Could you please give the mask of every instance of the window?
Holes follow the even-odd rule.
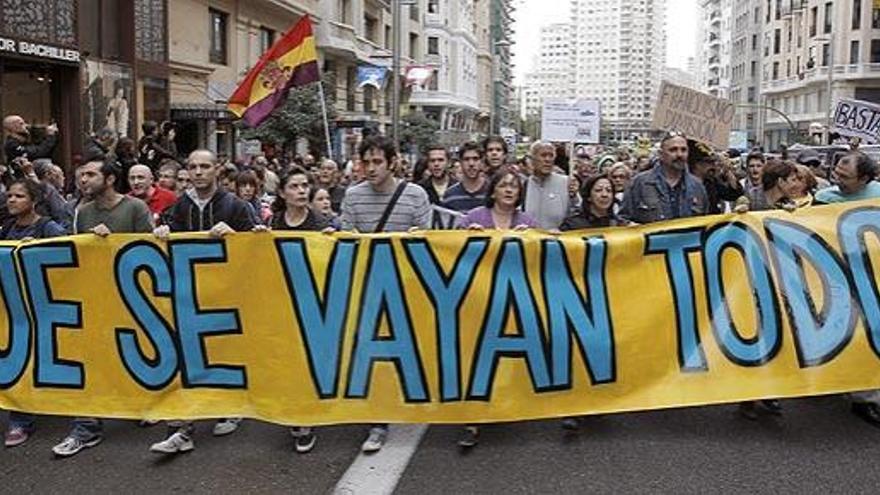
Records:
[[[831,54],[830,49],[830,43],[826,43],[822,45],[822,66],[828,66],[830,63]]]
[[[214,9],[209,9],[210,27],[210,45],[209,58],[211,63],[225,65],[227,62],[227,32],[228,14]]]
[[[876,8],[872,9],[872,28],[875,29],[880,29],[880,8]]]
[[[880,40],[876,39],[871,41],[871,48],[870,63],[880,63]]]
[[[750,77],[754,78],[757,74],[757,62],[755,61],[751,61],[750,73]]]
[[[271,29],[265,27],[261,27],[259,33],[259,43],[260,53],[264,53],[267,52],[274,42],[275,38],[275,31]]]
[[[861,28],[861,0],[853,0],[852,15],[852,29],[857,30]]]
[[[850,47],[850,59],[849,64],[858,64],[860,56],[859,57],[860,44],[858,40],[852,40]]]
[[[752,36],[751,46],[752,52],[757,51],[758,43],[758,36],[754,34]]]
[[[376,113],[376,108],[374,102],[376,95],[376,91],[374,87],[370,86],[364,86],[363,91],[364,101],[363,99],[365,113]]]
[[[829,2],[825,4],[824,15],[824,28],[823,33],[827,34],[831,33],[832,27],[832,19],[833,3]]]
[[[416,60],[420,59],[419,48],[419,38],[418,34],[410,33],[409,55],[411,59]]]
[[[429,14],[439,14],[440,11],[439,6],[439,0],[428,0],[428,3],[427,10]]]
[[[776,81],[779,77],[779,62],[773,62],[772,71],[772,79]]]
[[[351,0],[339,0],[339,10],[338,8],[339,16],[339,21],[343,24],[352,25],[351,14]]]
[[[431,78],[429,84],[428,91],[439,91],[439,72],[436,68],[432,72]]]
[[[756,100],[756,88],[754,87],[749,87],[747,91],[747,96],[749,104],[750,103],[754,103]]]
[[[428,42],[427,53],[430,55],[439,55],[439,39],[436,37],[430,36],[432,37],[428,37]]]
[[[818,13],[818,7],[813,7],[810,12],[810,30],[809,28],[810,37],[815,37],[817,33]]]
[[[356,67],[348,67],[346,75],[347,82],[346,87],[346,111],[355,111],[356,95]]]
[[[774,43],[773,52],[774,54],[778,54],[780,53],[781,45],[781,30],[777,28],[774,32]]]
[[[372,42],[378,44],[378,35],[377,31],[378,25],[378,21],[374,18],[368,15],[364,15],[364,25],[365,37]]]

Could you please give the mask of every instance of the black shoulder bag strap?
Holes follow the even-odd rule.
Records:
[[[378,233],[383,231],[399,199],[407,185],[407,181],[401,181],[391,198],[377,224],[374,233]]]

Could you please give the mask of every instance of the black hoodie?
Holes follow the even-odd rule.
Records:
[[[190,189],[180,197],[174,205],[167,210],[164,216],[165,222],[173,232],[189,232],[208,231],[220,222],[224,222],[237,232],[247,232],[253,229],[254,223],[247,203],[230,193],[219,189],[201,210],[194,199],[195,191]]]

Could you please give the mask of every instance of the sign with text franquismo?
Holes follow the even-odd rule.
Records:
[[[318,424],[377,421],[459,423],[517,420],[845,392],[880,387],[880,299],[877,281],[880,262],[880,204],[872,202],[801,210],[699,218],[649,226],[565,234],[441,232],[378,235],[247,233],[216,240],[197,233],[179,236],[166,243],[147,236],[80,236],[20,244],[0,243],[0,408],[42,413],[130,418],[252,417],[285,424]]]

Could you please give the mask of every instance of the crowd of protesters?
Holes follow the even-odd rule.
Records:
[[[205,231],[218,239],[234,232],[301,231],[408,232],[442,227],[475,230],[542,230],[555,234],[578,229],[622,227],[704,215],[776,209],[791,211],[816,205],[880,197],[877,165],[866,155],[854,150],[829,165],[810,148],[792,160],[769,158],[757,149],[743,157],[731,152],[720,153],[674,132],[664,136],[653,154],[635,156],[623,148],[602,157],[580,151],[570,158],[564,149],[545,142],[532,143],[528,156],[516,161],[500,136],[462,144],[454,155],[443,146],[429,146],[422,160],[412,165],[400,157],[393,141],[377,135],[363,141],[354,158],[344,165],[309,154],[286,163],[259,155],[245,164],[233,164],[206,150],[195,150],[184,159],[177,156],[173,125],[145,122],[142,140],[117,139],[113,130],[102,130],[86,143],[84,156],[72,171],[76,181],[67,189],[63,169],[50,161],[58,130],[50,125],[43,143],[30,144],[28,124],[17,115],[4,118],[6,165],[0,168],[0,240],[28,241],[72,234],[151,233],[161,240],[171,233]],[[68,457],[103,441],[102,423],[97,418],[76,418],[69,435],[52,449],[58,457]],[[150,447],[153,452],[168,454],[193,450],[193,422],[170,421],[166,438]],[[4,439],[7,448],[23,444],[35,432],[35,416],[12,412]],[[880,426],[880,391],[851,394],[852,412],[875,426]],[[748,419],[758,419],[761,413],[782,414],[778,400],[740,403],[739,410]],[[296,451],[309,452],[316,443],[316,431],[307,427],[291,428]],[[362,448],[366,453],[382,449],[388,434],[387,425],[372,425]],[[239,429],[241,418],[225,418],[214,424],[214,435],[228,435]],[[464,447],[476,446],[479,428],[467,426],[458,444]],[[578,429],[581,418],[566,418],[561,424],[568,429]]]

